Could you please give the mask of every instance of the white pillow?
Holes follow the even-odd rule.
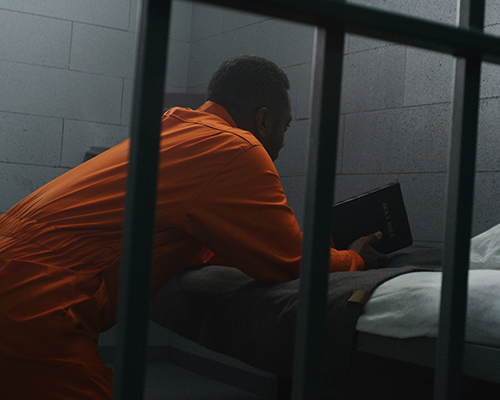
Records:
[[[500,269],[500,224],[499,224],[475,237],[471,239],[470,260],[470,269]]]

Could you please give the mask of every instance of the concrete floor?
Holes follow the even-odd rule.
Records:
[[[173,364],[167,363],[148,363],[146,374],[145,391],[144,400],[224,400],[228,399],[249,400],[269,400],[269,397],[265,397],[234,387],[222,382],[210,379]]]

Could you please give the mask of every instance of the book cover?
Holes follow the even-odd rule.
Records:
[[[332,232],[335,248],[339,250],[346,249],[352,242],[361,237],[380,231],[383,235],[380,241],[373,245],[374,249],[384,254],[388,254],[397,250],[410,246],[413,242],[411,231],[401,190],[400,184],[396,182],[335,204],[332,211]]]

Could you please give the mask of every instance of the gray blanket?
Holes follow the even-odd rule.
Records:
[[[178,275],[152,300],[150,317],[154,321],[177,334],[218,352],[231,356],[256,367],[284,377],[291,377],[292,371],[296,316],[299,293],[299,280],[279,283],[270,283],[255,281],[236,269],[217,266],[211,266],[195,270],[187,270]],[[348,301],[354,290],[365,290],[371,293],[381,283],[398,275],[439,265],[441,257],[440,250],[424,247],[415,248],[394,254],[385,268],[360,272],[343,272],[330,274],[327,301],[327,342],[325,350],[325,384],[330,387],[342,383],[347,377],[354,340],[356,321],[363,311],[363,304]]]

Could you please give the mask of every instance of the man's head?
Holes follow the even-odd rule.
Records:
[[[255,56],[240,56],[224,62],[214,73],[208,85],[206,98],[223,106],[231,116],[239,128],[250,131],[264,146],[273,160],[277,158],[280,150],[284,144],[284,133],[292,120],[290,100],[288,93],[290,86],[287,76],[276,64],[263,58]]]

